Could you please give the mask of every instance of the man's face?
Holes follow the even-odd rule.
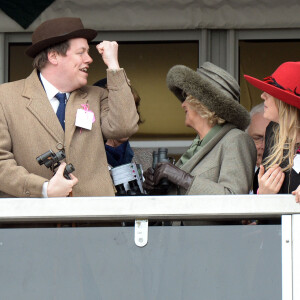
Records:
[[[265,145],[265,132],[266,128],[269,123],[269,120],[268,120],[263,117],[263,113],[258,113],[252,116],[250,125],[248,129],[248,133],[252,138],[255,144],[257,151],[257,157],[256,166],[258,166],[259,167],[261,163]]]
[[[58,55],[58,68],[61,79],[65,88],[64,88],[63,92],[71,92],[87,84],[88,72],[89,64],[91,64],[93,60],[88,54],[89,48],[87,40],[83,38],[76,38],[68,41],[70,46],[67,51],[66,56]]]

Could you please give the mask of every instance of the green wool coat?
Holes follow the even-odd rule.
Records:
[[[222,128],[208,143],[195,154],[183,165],[178,162],[176,166],[195,177],[188,190],[181,189],[177,191],[179,194],[196,195],[248,194],[251,187],[254,174],[254,170],[256,161],[256,147],[251,137],[228,122]]]

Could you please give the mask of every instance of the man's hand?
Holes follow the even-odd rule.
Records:
[[[66,179],[63,175],[66,164],[66,163],[63,162],[59,167],[56,173],[51,179],[49,182],[47,189],[47,193],[48,197],[64,197],[68,196],[74,186],[78,183],[78,179],[72,174],[69,174],[71,180]]]
[[[112,147],[116,147],[115,148],[119,146],[127,141],[128,141],[129,138],[124,138],[122,139],[107,139],[106,144],[107,145]]]
[[[158,163],[155,169],[154,176],[154,184],[156,185],[160,182],[162,178],[166,178],[171,182],[177,185],[182,187],[187,190],[190,186],[192,184],[194,177],[172,164],[170,163],[165,162],[161,163]]]
[[[265,172],[264,168],[261,164],[258,176],[259,188],[259,194],[277,194],[279,191],[283,183],[285,175],[279,165],[275,165],[269,169]]]
[[[300,203],[300,184],[296,190],[291,193],[294,195],[295,195],[295,199],[296,203]]]
[[[99,43],[96,47],[98,51],[102,56],[102,58],[105,64],[107,65],[108,69],[119,69],[118,56],[118,46],[117,42],[113,41],[104,41],[100,43]]]

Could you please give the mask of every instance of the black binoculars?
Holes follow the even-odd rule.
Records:
[[[55,153],[51,150],[48,151],[41,155],[36,158],[37,162],[41,165],[45,165],[45,166],[53,171],[53,173],[55,173],[55,169],[58,168],[61,163],[59,162],[62,160],[66,157],[64,152],[65,151],[61,150],[56,153]],[[74,166],[71,163],[66,165],[63,176],[67,179],[71,179],[72,178],[68,175],[71,173],[75,170]]]
[[[138,184],[137,179],[129,181],[128,180],[129,188],[126,192],[124,185],[122,184],[116,185],[115,187],[117,191],[116,194],[116,196],[139,196],[143,195]]]
[[[153,159],[152,164],[152,168],[155,169],[157,164],[161,162],[170,162],[170,158],[168,156],[168,149],[166,148],[158,148],[158,151],[153,151],[152,157]],[[169,187],[169,182],[167,178],[162,178],[160,182],[159,181],[159,186],[160,190],[159,194],[166,194]]]
[[[168,153],[168,149],[166,148],[158,148],[158,151],[153,151],[152,158],[153,156],[152,166],[154,170],[156,166],[156,165],[161,162],[169,162]]]

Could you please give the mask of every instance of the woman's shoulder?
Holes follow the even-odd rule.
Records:
[[[234,127],[228,131],[224,137],[226,137],[226,139],[240,139],[249,141],[253,141],[252,139],[246,132],[239,129],[235,127]]]
[[[246,132],[234,127],[225,134],[220,142],[228,151],[244,151],[245,149],[249,149],[246,151],[256,152],[256,148],[253,140],[251,136],[249,136]]]

